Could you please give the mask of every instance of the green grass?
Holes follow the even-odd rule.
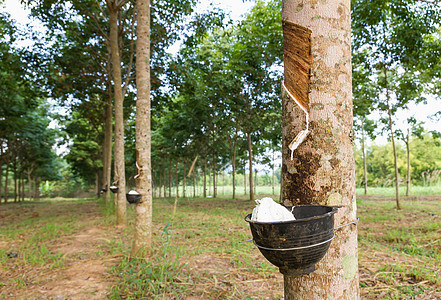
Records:
[[[358,201],[358,213],[360,218],[359,233],[359,261],[361,266],[369,267],[371,280],[361,282],[362,292],[366,291],[364,295],[368,298],[397,299],[414,299],[418,294],[424,299],[427,292],[441,292],[441,239],[441,223],[439,219],[441,212],[441,203],[440,199],[410,198],[402,198],[401,203],[402,209],[397,211],[394,199],[377,198],[360,196]]]
[[[5,242],[12,245],[7,249],[0,249],[0,261],[4,263],[8,261],[7,253],[11,252],[15,252],[19,254],[14,260],[14,264],[9,264],[4,268],[13,268],[17,265],[36,265],[45,266],[51,269],[64,267],[64,263],[65,257],[60,253],[51,249],[52,245],[64,237],[70,235],[75,231],[80,229],[80,214],[73,213],[67,216],[61,213],[64,210],[78,209],[80,203],[86,203],[91,200],[81,199],[70,201],[58,201],[42,199],[41,201],[35,202],[28,202],[13,204],[14,209],[10,211],[11,221],[0,227],[0,238]]]
[[[409,197],[416,196],[424,196],[441,195],[441,186],[429,186],[425,187],[421,186],[411,186],[409,193]],[[367,195],[377,196],[390,197],[395,197],[396,191],[395,187],[368,187],[367,191]],[[406,192],[406,186],[402,185],[399,190],[400,196],[405,196]],[[364,188],[360,187],[361,188],[356,188],[356,195],[364,195]]]

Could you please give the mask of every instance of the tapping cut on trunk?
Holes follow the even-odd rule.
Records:
[[[311,48],[311,30],[307,28],[291,22],[284,20],[282,25],[283,29],[284,57],[284,84],[286,88],[294,97],[301,108],[309,113],[310,112],[309,103],[310,84],[312,63],[313,60]]]

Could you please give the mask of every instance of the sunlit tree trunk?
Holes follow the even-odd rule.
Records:
[[[183,198],[186,198],[186,161],[184,158],[183,167],[183,175],[184,173],[183,180]]]
[[[105,122],[103,155],[103,184],[106,191],[104,195],[105,200],[106,204],[110,204],[110,196],[111,192],[108,188],[112,185],[111,182],[111,174],[112,152],[112,144],[113,129],[112,122],[113,118],[112,99],[111,87],[109,87],[109,95],[107,103],[106,102]]]
[[[179,184],[178,167],[178,163],[176,160],[175,167],[175,175],[176,191],[176,197],[179,198]]]
[[[9,165],[11,164],[7,163],[6,162],[5,177],[4,194],[4,202],[7,203],[8,201],[8,181],[9,169]]]
[[[247,131],[248,155],[249,153],[248,159],[249,157],[249,184],[250,200],[252,201],[254,200],[253,181],[253,168],[252,159],[253,155],[252,152],[252,148],[251,133]]]
[[[206,182],[207,184],[206,180],[207,182],[206,178],[207,174],[207,160],[205,156],[204,159],[204,165],[203,178],[204,176],[203,183],[203,198],[206,198],[207,196],[207,187]]]
[[[235,136],[233,142],[233,146],[232,165],[232,190],[233,188],[232,194],[233,192],[232,197],[234,199],[236,199],[236,182],[235,178],[236,172],[236,154],[237,140],[237,136]]]
[[[163,190],[164,198],[166,198],[166,180],[167,182],[166,175],[166,170],[164,167],[163,172]]]
[[[136,182],[137,190],[141,195],[141,201],[136,207],[135,232],[132,250],[132,256],[144,257],[150,254],[152,241],[152,185],[151,156],[150,101],[150,0],[137,0],[136,4],[137,10],[137,32],[136,55],[136,84],[137,90],[136,113],[136,148],[138,167],[139,167]]]
[[[168,195],[170,199],[172,197],[171,193],[172,187],[172,182],[171,169],[171,165],[169,165],[168,170],[168,190],[169,192]]]
[[[275,152],[273,148],[272,164],[272,195],[275,195]]]
[[[362,149],[363,167],[364,173],[364,193],[366,196],[367,192],[367,185],[368,187],[367,178],[367,163],[366,154],[365,143],[364,124],[364,120],[362,120],[361,128],[362,130],[362,141],[361,145]]]
[[[244,195],[248,194],[247,193],[247,187],[246,180],[247,182],[246,175],[246,166],[244,162]]]
[[[257,170],[254,171],[255,175],[254,173],[255,176],[254,177],[254,195],[257,195]]]
[[[411,181],[411,173],[410,154],[410,129],[408,129],[408,132],[406,138],[405,145],[406,143],[407,161],[407,179],[406,196],[409,196]]]
[[[318,1],[282,0],[282,16],[284,31],[285,68],[284,79],[287,89],[298,98],[299,103],[306,96],[306,108],[309,112],[309,134],[295,151],[291,160],[291,152],[288,146],[301,130],[305,129],[305,113],[287,93],[283,93],[282,100],[283,129],[282,154],[282,200],[285,205],[309,204],[339,206],[338,212],[335,216],[335,227],[357,220],[356,218],[354,152],[351,138],[352,124],[352,110],[350,4],[350,0],[328,0]],[[316,271],[308,275],[298,276],[284,275],[285,300],[302,299],[359,299],[357,236],[357,226],[351,225],[335,231],[335,237],[326,255],[316,266]],[[305,78],[305,82],[298,81],[299,75]]]
[[[390,93],[389,88],[387,70],[386,65],[385,63],[384,69],[386,96],[387,114],[388,112],[389,127],[393,149],[394,159],[395,180],[396,194],[396,201],[397,209],[401,209],[400,205],[399,184],[399,175],[397,159],[397,153],[395,139],[394,134],[392,117],[392,113],[390,105]]]
[[[117,206],[116,210],[117,220],[117,225],[126,225],[126,187],[124,145],[124,127],[123,104],[124,98],[122,89],[121,64],[118,42],[118,12],[119,8],[115,1],[107,1],[109,10],[110,32],[110,47],[112,62],[112,66],[114,86],[115,108],[115,153],[114,157],[115,163],[115,173],[117,180],[118,191],[117,194]]]
[[[17,202],[17,158],[15,157],[13,161],[13,172],[14,188],[14,202]]]
[[[193,171],[193,177],[192,175],[193,179],[193,198],[197,197],[196,196],[196,170]]]
[[[213,172],[212,170],[213,177],[212,175],[213,179],[213,198],[215,198],[217,197],[217,193],[216,178],[216,159],[215,152],[213,152]]]

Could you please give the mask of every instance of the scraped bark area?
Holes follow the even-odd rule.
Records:
[[[284,205],[310,204],[340,206],[335,218],[335,227],[355,221],[356,217],[354,158],[351,136],[352,128],[352,85],[350,37],[350,0],[283,0],[282,5],[282,19],[285,24],[299,24],[293,29],[305,27],[311,31],[311,49],[312,59],[309,100],[309,134],[303,143],[296,149],[292,161],[288,145],[305,125],[304,112],[286,95],[282,95],[283,133],[282,154],[283,152],[281,197]],[[336,236],[323,260],[316,266],[317,270],[309,275],[299,277],[285,276],[285,299],[359,299],[358,275],[357,228],[353,224],[335,231]],[[301,79],[291,79],[299,69],[292,71],[293,65],[285,62],[285,83],[293,82]],[[286,85],[290,93],[295,93],[294,88]],[[296,52],[295,48],[284,52],[289,53]]]
[[[309,103],[310,81],[312,63],[311,42],[311,30],[302,26],[287,21],[283,21],[284,54],[285,76],[285,85],[292,94],[293,94],[303,107],[309,111]]]

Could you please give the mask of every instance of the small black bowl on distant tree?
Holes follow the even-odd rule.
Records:
[[[126,194],[126,197],[127,201],[131,204],[138,204],[141,199],[141,194],[133,190],[130,191],[130,192]]]
[[[119,188],[116,186],[113,185],[108,188],[110,189],[112,193],[116,193],[117,192]]]

